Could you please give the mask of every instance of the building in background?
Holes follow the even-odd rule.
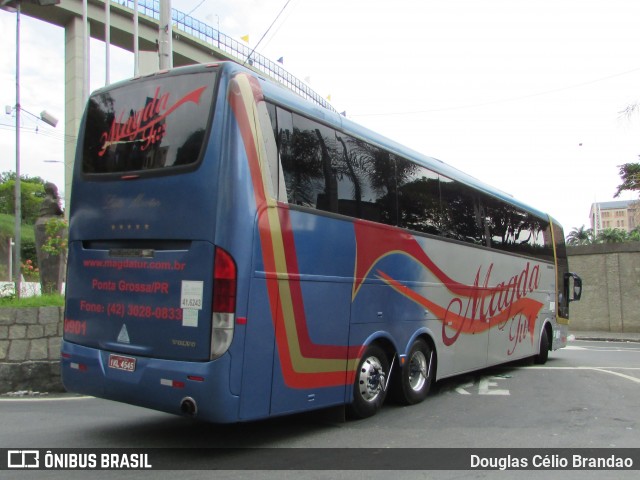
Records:
[[[602,230],[611,228],[614,229],[619,229],[630,232],[640,225],[640,201],[634,200],[624,200],[620,201],[615,201],[592,203],[590,213],[590,218],[591,228],[596,236]]]

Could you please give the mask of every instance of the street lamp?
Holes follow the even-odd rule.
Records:
[[[40,120],[51,126],[55,128],[58,122],[58,119],[48,111],[44,110],[39,115],[35,115],[35,114],[28,111],[22,107],[20,107],[20,112],[25,113],[37,120]],[[10,105],[5,105],[5,111],[7,115],[9,115],[18,108]]]
[[[21,245],[21,195],[20,172],[20,114],[21,110],[20,101],[20,17],[21,3],[27,0],[0,0],[0,9],[12,12],[16,12],[16,103],[15,107],[16,115],[16,169],[15,192],[15,243],[14,256],[15,270],[14,268],[16,297],[20,299],[21,291],[21,271],[20,267],[21,263],[20,253]],[[59,4],[61,0],[28,0],[31,3],[42,6],[50,6]],[[42,114],[41,119],[47,123],[52,124]]]

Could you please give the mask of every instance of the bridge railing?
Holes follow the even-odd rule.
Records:
[[[171,16],[173,24],[179,30],[203,42],[229,54],[238,59],[242,64],[246,63],[259,70],[303,97],[314,102],[319,105],[332,111],[336,111],[325,99],[303,82],[287,71],[279,64],[254,51],[244,43],[240,42],[212,27],[184,13],[172,8]],[[138,0],[138,13],[159,21],[160,15],[160,0]],[[114,3],[124,6],[133,10],[135,5],[133,0],[110,0]]]

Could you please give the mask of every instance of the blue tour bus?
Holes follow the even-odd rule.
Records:
[[[238,64],[222,63],[186,67],[117,83],[91,94],[79,134],[72,188],[62,366],[63,385],[72,391],[214,422],[237,422],[344,404],[355,418],[373,415],[389,395],[408,405],[423,401],[435,380],[525,357],[545,362],[549,351],[566,345],[570,301],[580,299],[581,279],[568,271],[562,227],[549,216],[433,158],[422,156],[304,99]]]

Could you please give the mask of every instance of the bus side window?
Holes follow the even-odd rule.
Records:
[[[285,185],[279,185],[279,190],[285,189],[287,194],[287,201],[291,204],[298,204],[299,197],[296,191],[296,183],[295,181],[297,173],[295,169],[296,163],[293,151],[293,120],[292,113],[277,107],[277,133],[276,137],[278,148],[279,156],[282,166]]]
[[[273,104],[267,102],[266,104],[273,132],[274,138],[278,141],[278,135],[276,111],[276,106]],[[278,142],[278,147],[279,147],[279,143]]]
[[[436,235],[440,233],[443,221],[440,193],[440,176],[433,171],[402,158],[396,157],[398,209],[398,222],[401,227],[417,231]]]
[[[333,160],[337,153],[336,140],[334,130],[293,113],[277,108],[277,115],[278,133],[277,138],[288,202],[293,205],[304,206],[334,212],[338,212],[338,190],[335,165]]]
[[[443,236],[479,245],[485,245],[486,243],[484,236],[484,213],[481,207],[479,194],[473,191],[473,189],[458,181],[452,180],[445,177],[440,177],[441,193],[441,202],[443,214],[443,219],[445,224],[442,232]]]
[[[487,213],[485,220],[490,233],[488,246],[497,249],[514,253],[536,256],[548,260],[552,260],[552,251],[549,250],[550,244],[545,245],[545,230],[549,228],[547,222],[516,207],[505,203],[485,195],[484,201],[487,205],[486,209]]]
[[[269,193],[279,201],[286,201],[286,197],[284,197],[283,181],[281,181],[282,171],[279,159],[279,150],[277,130],[276,106],[267,102],[258,103],[258,110],[260,118],[260,124],[263,131],[264,146],[268,164],[268,169],[271,182],[269,186],[271,189]]]
[[[337,132],[336,137],[338,144],[338,154],[335,159],[338,182],[338,203],[339,213],[353,217],[388,224],[395,225],[396,218],[395,211],[395,166],[388,152],[358,139]]]

